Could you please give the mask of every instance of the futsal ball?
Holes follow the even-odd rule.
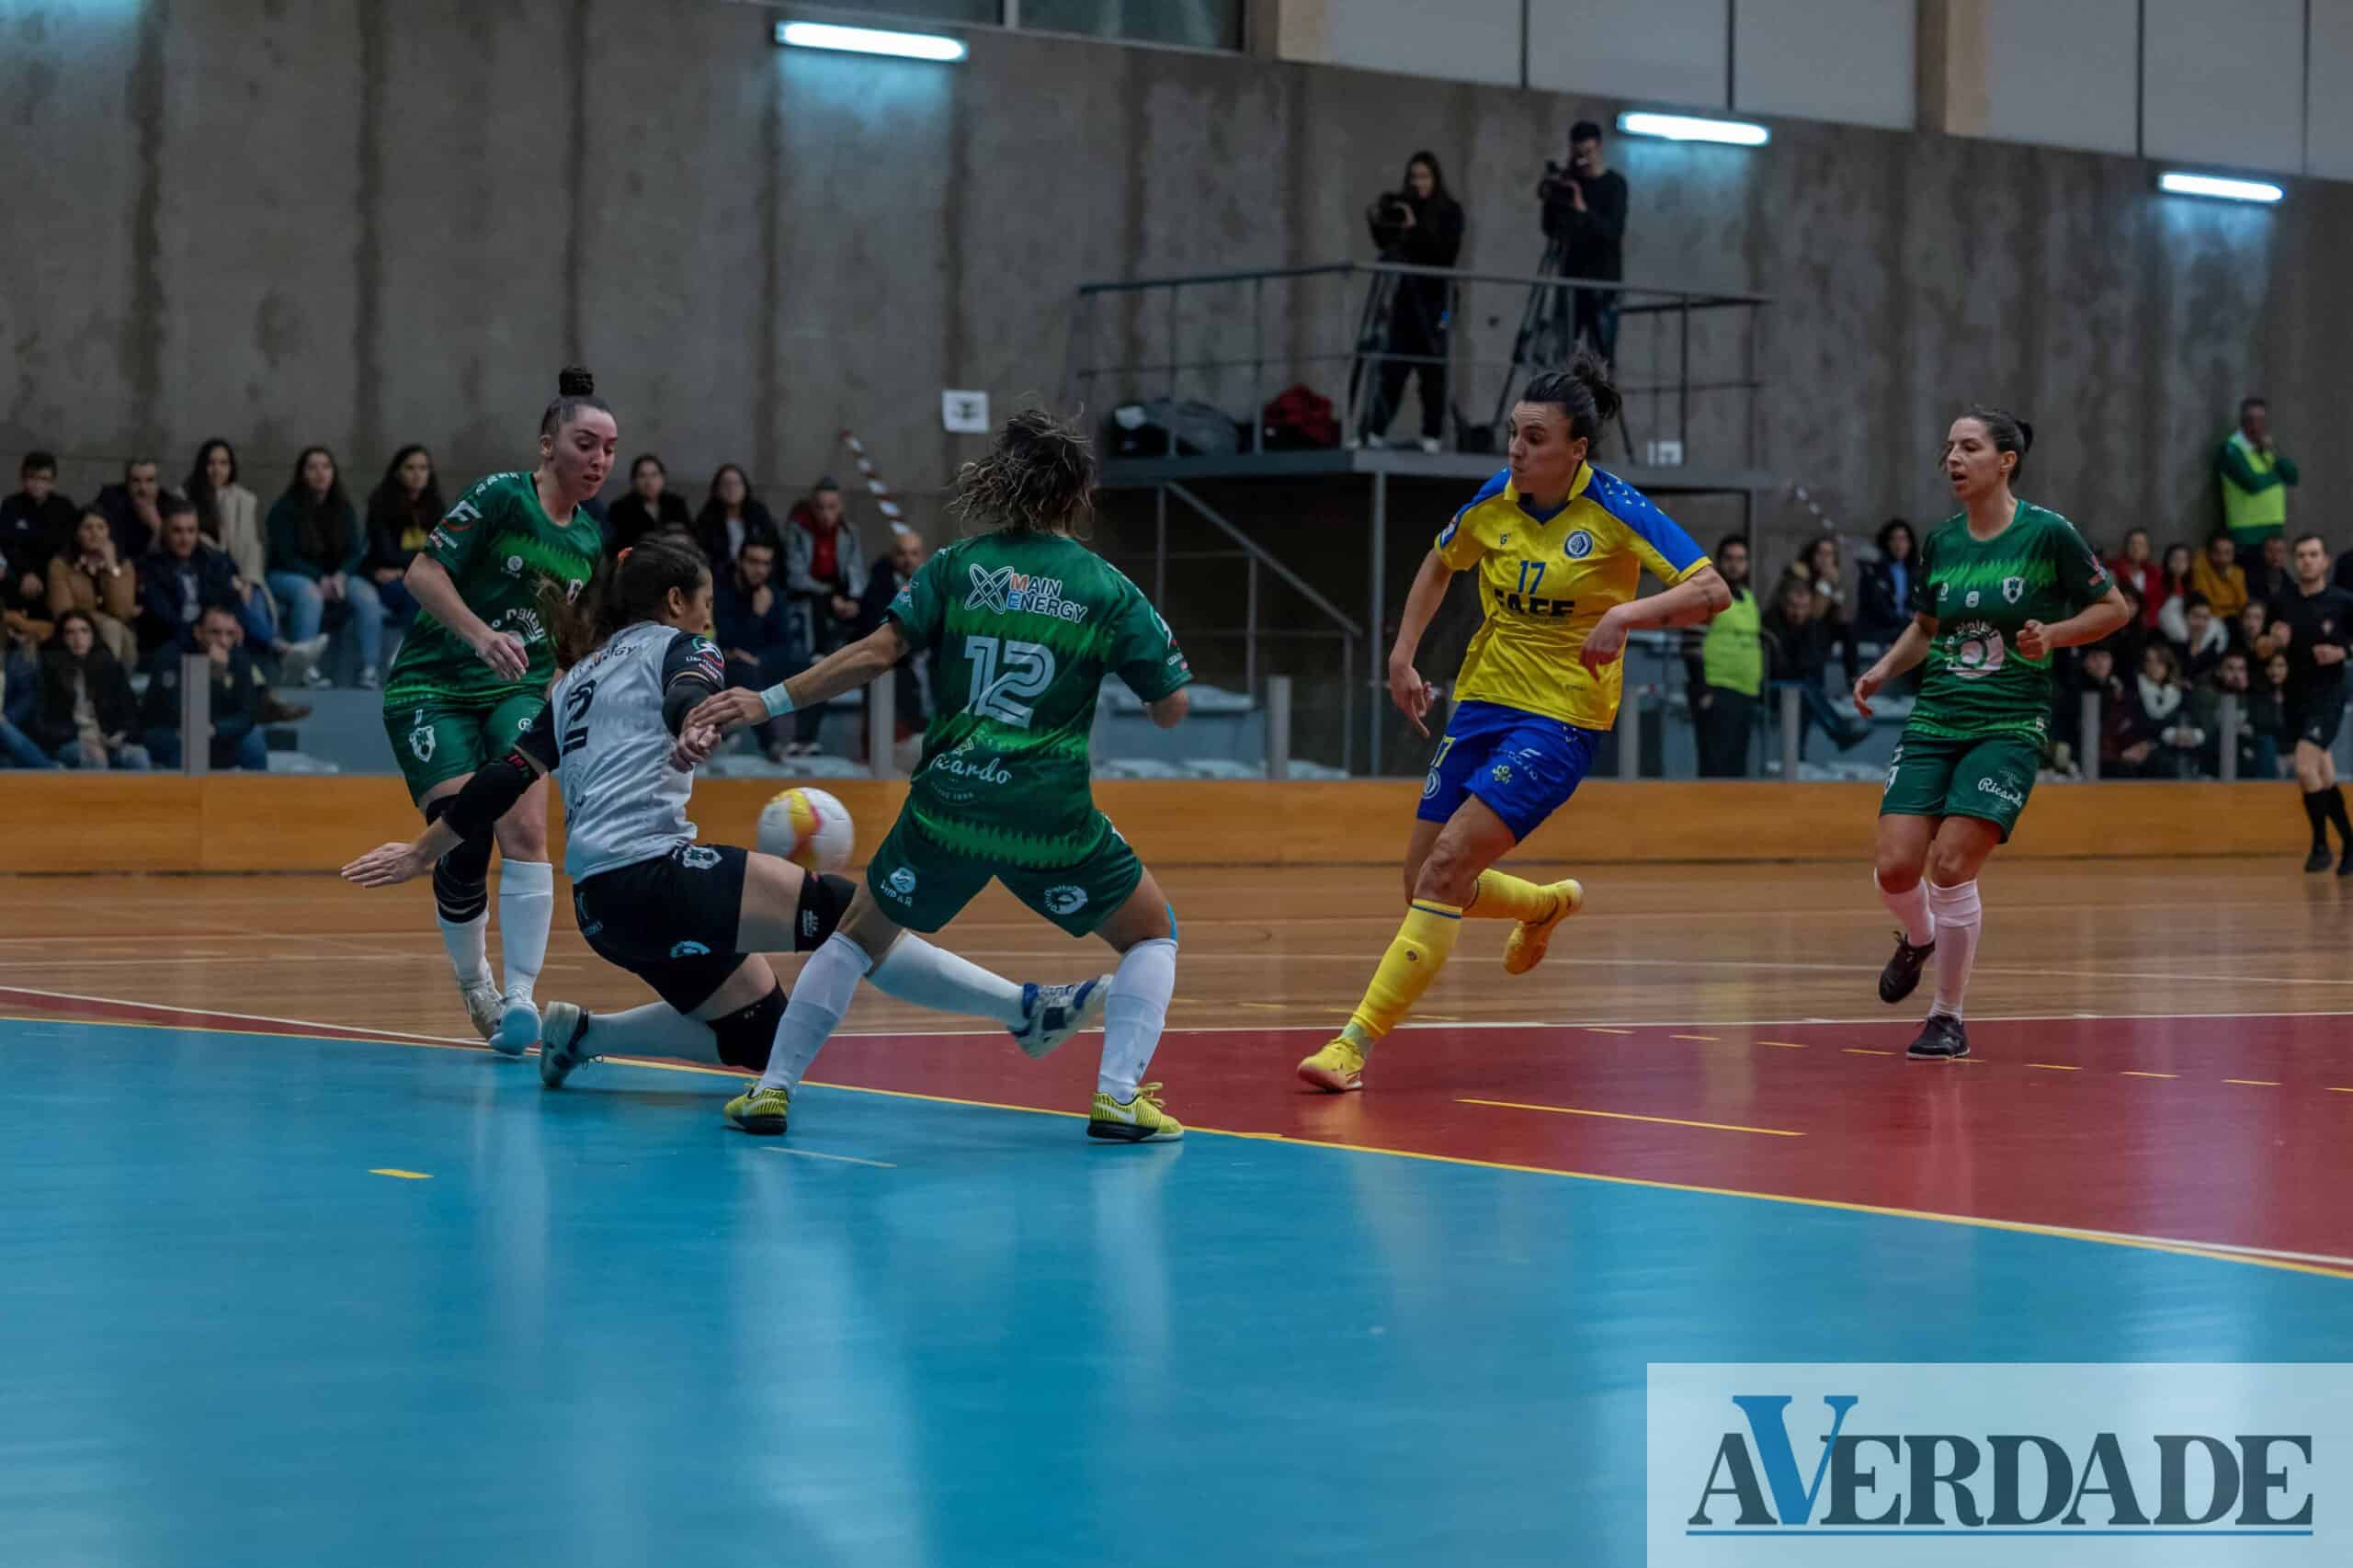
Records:
[[[757,823],[756,842],[759,850],[815,872],[835,872],[847,863],[855,844],[854,827],[847,812],[835,797],[816,789],[794,788],[779,792],[764,807]]]

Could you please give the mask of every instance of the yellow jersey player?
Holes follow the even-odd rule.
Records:
[[[1455,689],[1459,704],[1432,759],[1404,863],[1407,915],[1343,1033],[1299,1064],[1301,1078],[1328,1091],[1358,1090],[1370,1048],[1405,1016],[1446,962],[1465,916],[1515,920],[1505,955],[1506,972],[1523,973],[1542,959],[1555,925],[1580,908],[1584,892],[1574,880],[1540,887],[1489,868],[1570,799],[1587,770],[1600,737],[1613,726],[1621,689],[1620,654],[1630,631],[1698,624],[1730,605],[1730,590],[1690,536],[1634,488],[1586,461],[1592,445],[1620,404],[1600,362],[1582,354],[1570,369],[1531,381],[1511,416],[1508,468],[1490,480],[1438,537],[1409,593],[1388,665],[1392,697],[1420,733],[1435,691],[1414,667],[1419,642],[1457,572],[1477,570],[1484,620],[1467,649]],[[1636,597],[1644,567],[1668,585],[1664,594]]]

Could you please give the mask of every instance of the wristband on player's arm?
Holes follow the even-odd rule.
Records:
[[[759,696],[769,718],[779,718],[793,711],[795,706],[787,690],[786,683],[780,682],[760,691]]]

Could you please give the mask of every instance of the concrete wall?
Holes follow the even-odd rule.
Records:
[[[159,447],[173,475],[208,434],[239,439],[265,492],[303,441],[331,442],[364,485],[401,440],[426,440],[455,476],[524,460],[557,364],[585,359],[621,414],[624,450],[660,449],[695,500],[718,462],[741,460],[772,494],[841,463],[832,432],[855,423],[892,478],[915,491],[939,483],[977,444],[938,429],[942,385],[1055,394],[1064,383],[1071,290],[1082,279],[1366,255],[1359,210],[1418,144],[1438,149],[1471,210],[1468,265],[1522,270],[1540,246],[1527,190],[1575,118],[1609,118],[1612,100],[985,32],[959,68],[775,51],[764,11],[703,0],[120,0],[113,5],[0,0],[0,207],[12,221],[0,257],[0,464],[38,442],[98,460]],[[1941,506],[1931,462],[1953,410],[1976,397],[2015,405],[2043,433],[2027,488],[2106,537],[2136,521],[2186,534],[2210,515],[2207,456],[2242,391],[2268,391],[2286,446],[2305,462],[2301,515],[2330,526],[2348,303],[2315,280],[2353,239],[2353,190],[2302,182],[2276,211],[2160,199],[2138,161],[1940,136],[1782,121],[1764,151],[1613,143],[1635,192],[1629,271],[1774,294],[1763,461],[1857,526]],[[1143,354],[1161,323],[1112,308],[1103,351]],[[1297,301],[1273,308],[1278,352],[1323,343]],[[1509,330],[1470,321],[1464,356]],[[1338,365],[1304,367],[1328,391]]]

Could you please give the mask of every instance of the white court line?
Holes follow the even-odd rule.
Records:
[[[768,1152],[805,1158],[813,1158],[885,1169],[899,1168],[895,1164],[792,1147],[780,1144],[770,1144],[766,1146]]]

